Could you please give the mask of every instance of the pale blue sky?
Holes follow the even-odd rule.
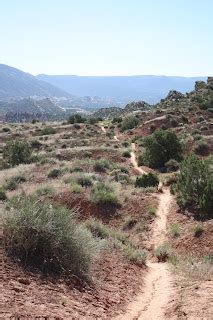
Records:
[[[199,76],[213,75],[213,0],[74,0],[0,0],[0,63],[4,63],[34,74],[44,73],[49,74],[105,75],[131,75],[142,74]]]

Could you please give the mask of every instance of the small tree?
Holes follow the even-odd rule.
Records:
[[[191,155],[183,161],[181,166],[176,189],[177,195],[178,204],[182,207],[192,206],[196,207],[202,211],[202,212],[212,214],[213,212],[213,177],[208,163],[204,160],[199,160],[195,155]]]
[[[87,120],[80,115],[81,114],[73,114],[75,115],[71,115],[68,119],[68,123],[71,124],[79,123],[83,123]]]
[[[158,177],[156,177],[158,176],[152,173],[147,173],[149,174],[145,174],[136,178],[135,187],[141,187],[145,188],[150,187],[154,187],[158,185],[159,181]]]
[[[20,141],[16,140],[7,143],[3,150],[3,158],[9,165],[14,166],[18,165],[22,163],[29,163],[32,152],[32,150],[28,142],[26,141]]]
[[[164,166],[166,162],[171,159],[180,160],[181,156],[182,148],[177,136],[174,132],[167,130],[157,130],[151,135],[145,138],[144,139],[144,143],[145,150],[144,154],[139,157],[139,165],[147,165],[153,168]]]
[[[135,116],[128,116],[130,117],[126,117],[122,122],[121,126],[121,130],[122,132],[129,129],[132,129],[138,125],[139,121]]]

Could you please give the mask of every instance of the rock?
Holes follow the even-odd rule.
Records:
[[[184,97],[184,93],[183,95],[182,93],[175,90],[171,90],[171,92],[170,90],[166,98],[164,99],[167,100],[175,100],[180,99]]]
[[[195,84],[195,90],[196,92],[202,89],[205,89],[206,87],[206,83],[203,81],[196,81]]]
[[[21,283],[25,285],[30,285],[30,283],[31,283],[29,279],[25,278],[20,278],[18,279],[19,283]]]

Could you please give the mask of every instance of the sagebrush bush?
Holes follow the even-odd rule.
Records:
[[[45,127],[47,128],[43,128],[41,132],[42,135],[45,135],[56,134],[56,132],[57,132],[55,128],[51,127]]]
[[[158,246],[155,250],[155,255],[157,258],[159,262],[163,262],[167,261],[171,254],[171,250],[168,245],[169,244],[164,243],[159,245]]]
[[[125,150],[122,154],[123,158],[124,157],[130,158],[131,156],[131,154],[129,150]]]
[[[116,193],[112,185],[108,183],[102,182],[97,182],[92,188],[91,190],[90,197],[91,202],[98,205],[118,205],[119,203],[119,201]]]
[[[55,169],[50,170],[48,174],[48,178],[55,178],[59,177],[62,173],[61,169],[53,168]]]
[[[4,216],[4,233],[6,249],[9,254],[17,257],[26,264],[32,264],[46,271],[65,272],[71,272],[79,276],[84,276],[88,274],[92,260],[97,252],[97,241],[95,241],[90,232],[76,222],[76,213],[61,207],[56,208],[33,197],[29,197],[23,196],[14,198],[10,201]]]
[[[178,223],[174,223],[170,225],[170,233],[172,237],[176,237],[180,236],[181,230],[180,225]]]
[[[148,187],[154,187],[158,185],[159,181],[158,177],[156,177],[158,176],[152,173],[147,173],[149,174],[143,174],[142,176],[138,176],[136,179],[135,183],[135,187],[147,188]]]
[[[110,161],[106,159],[99,159],[101,160],[97,160],[94,165],[94,170],[98,172],[105,172],[108,170],[106,169],[111,169],[112,167],[112,165]]]
[[[7,181],[5,187],[6,190],[15,190],[18,186],[18,184],[20,184],[26,181],[26,178],[22,175],[18,175],[13,177],[12,177],[8,180]]]
[[[0,188],[0,201],[4,201],[7,200],[7,195],[6,197],[5,189],[1,187]]]
[[[194,147],[194,152],[197,154],[202,155],[206,155],[204,154],[208,153],[209,147],[208,148],[208,144],[207,142],[203,140],[198,140],[200,141],[197,141]]]
[[[31,159],[32,150],[28,142],[26,141],[20,141],[16,140],[14,141],[9,141],[3,149],[3,159],[11,166],[15,166],[24,163],[29,163]]]
[[[180,165],[178,161],[174,159],[171,159],[165,163],[165,166],[167,170],[167,172],[173,172],[178,170],[180,166]]]
[[[54,193],[54,188],[52,186],[48,185],[41,187],[36,190],[36,194],[39,196],[53,195]]]

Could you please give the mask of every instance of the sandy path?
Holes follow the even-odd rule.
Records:
[[[172,281],[172,277],[167,263],[158,263],[149,261],[147,264],[148,268],[148,272],[147,274],[142,292],[138,295],[134,301],[129,304],[126,314],[118,316],[116,319],[119,320],[161,320],[165,319],[164,313],[169,302],[171,296],[173,292]],[[151,243],[154,248],[165,240],[166,227],[167,217],[172,199],[172,197],[168,189],[165,189],[163,193],[159,196],[160,198],[159,206],[157,212],[157,216],[153,230],[152,239]]]
[[[106,133],[106,128],[105,130],[104,126],[101,126],[101,130],[105,133]]]
[[[145,171],[141,168],[138,166],[136,158],[135,151],[136,148],[135,143],[132,143],[131,147],[132,147],[131,155],[131,159],[130,159],[133,166],[140,174],[147,174],[146,171]]]

